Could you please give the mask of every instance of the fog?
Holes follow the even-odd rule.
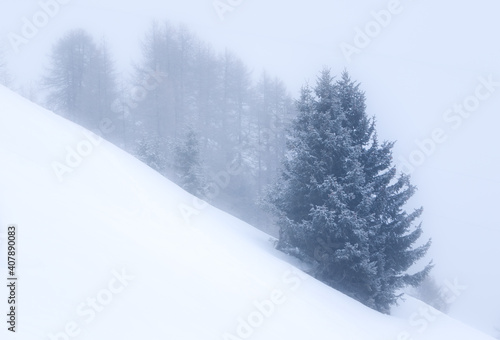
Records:
[[[457,280],[468,288],[450,308],[450,315],[483,331],[494,335],[494,327],[500,327],[500,301],[498,260],[500,256],[500,228],[497,221],[500,163],[498,136],[500,97],[500,45],[498,41],[500,3],[492,0],[470,2],[400,1],[283,1],[222,1],[201,0],[169,1],[147,0],[72,0],[62,5],[34,36],[19,44],[12,43],[13,34],[21,35],[26,18],[31,21],[43,9],[38,1],[6,2],[0,14],[2,45],[16,88],[36,86],[48,64],[48,55],[54,43],[70,29],[82,27],[96,37],[103,37],[108,41],[120,75],[125,79],[132,73],[132,63],[141,61],[140,42],[153,20],[184,24],[218,51],[231,50],[250,67],[255,78],[264,70],[282,79],[295,99],[304,83],[314,83],[321,69],[326,66],[337,76],[346,68],[366,93],[368,114],[376,116],[380,139],[395,140],[394,161],[399,168],[411,172],[412,182],[420,189],[410,202],[410,207],[424,206],[422,220],[425,237],[433,238],[433,245],[426,259],[433,259],[436,266],[433,273],[438,282]],[[225,10],[215,8],[213,3],[223,3]],[[457,104],[465,107],[465,113],[460,114]]]

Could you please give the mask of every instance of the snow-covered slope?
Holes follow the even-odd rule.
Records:
[[[478,340],[490,338],[410,298],[390,316],[380,314],[313,279],[292,265],[293,261],[274,250],[269,236],[225,213],[202,203],[127,154],[76,125],[0,87],[0,108],[0,267],[6,268],[6,232],[8,223],[18,224],[18,241],[16,334],[7,331],[8,324],[1,321],[0,339],[193,339],[343,339],[473,339]],[[2,284],[0,306],[4,320],[8,309],[6,284]],[[2,270],[1,282],[7,282],[7,270]],[[229,180],[233,170],[228,171]]]

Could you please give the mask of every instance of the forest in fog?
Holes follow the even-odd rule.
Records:
[[[59,40],[54,42],[47,69],[38,89],[29,95],[47,108],[89,129],[117,145],[190,192],[262,229],[275,234],[266,211],[262,207],[261,201],[268,185],[275,181],[284,153],[287,127],[295,114],[295,107],[285,84],[281,80],[266,73],[255,75],[238,56],[228,50],[217,51],[199,38],[184,25],[175,26],[167,22],[160,23],[154,22],[141,42],[142,59],[133,64],[134,73],[127,77],[122,77],[117,73],[113,55],[104,39],[98,40],[82,29],[69,31]]]

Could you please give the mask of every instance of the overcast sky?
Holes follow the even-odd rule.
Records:
[[[500,5],[497,0],[459,1],[383,1],[311,0],[307,1],[221,0],[218,12],[214,7],[213,0],[160,1],[156,0],[64,0],[46,22],[38,0],[6,1],[0,14],[2,45],[11,69],[19,86],[38,80],[47,61],[46,55],[55,41],[71,28],[82,27],[98,37],[105,36],[112,48],[119,70],[126,73],[131,62],[140,60],[139,41],[153,19],[187,24],[195,33],[221,51],[226,47],[241,57],[257,77],[263,69],[283,79],[294,97],[306,81],[313,83],[322,67],[329,66],[336,75],[345,68],[360,82],[367,95],[368,114],[376,115],[381,139],[397,140],[394,157],[396,164],[412,170],[412,177],[419,190],[412,200],[411,206],[424,206],[423,225],[427,236],[434,238],[434,246],[430,252],[436,263],[435,274],[440,280],[456,278],[470,287],[452,308],[451,314],[490,332],[494,321],[500,322],[500,293],[497,287],[500,276],[498,267],[500,231],[497,215],[500,165],[498,134],[500,98],[500,46],[498,36],[500,29]],[[22,37],[27,21],[39,20],[43,27],[21,43],[12,43],[13,37]]]

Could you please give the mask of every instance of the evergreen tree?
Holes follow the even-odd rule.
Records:
[[[165,140],[161,138],[151,135],[144,133],[135,143],[135,148],[133,152],[136,157],[143,162],[161,174],[166,175],[168,168],[168,164],[166,154],[167,144]]]
[[[415,190],[406,175],[396,177],[396,170],[392,163],[391,151],[393,143],[385,142],[379,145],[375,131],[375,122],[365,114],[365,96],[359,89],[359,84],[353,83],[345,71],[339,81],[335,81],[326,69],[321,75],[313,92],[309,87],[303,89],[298,105],[299,114],[293,126],[288,147],[288,153],[280,180],[267,199],[274,208],[280,230],[278,248],[315,264],[314,275],[321,280],[373,308],[386,313],[399,298],[398,291],[406,285],[418,285],[430,272],[431,264],[415,274],[408,274],[407,270],[419,259],[423,257],[430,246],[430,242],[418,247],[413,247],[423,233],[420,224],[413,229],[413,222],[421,215],[421,208],[409,214],[402,209]]]
[[[200,151],[200,142],[198,137],[194,130],[190,127],[187,131],[183,140],[176,147],[175,163],[177,171],[177,176],[179,180],[179,185],[184,189],[195,196],[202,197],[204,196],[204,191],[205,183]]]

